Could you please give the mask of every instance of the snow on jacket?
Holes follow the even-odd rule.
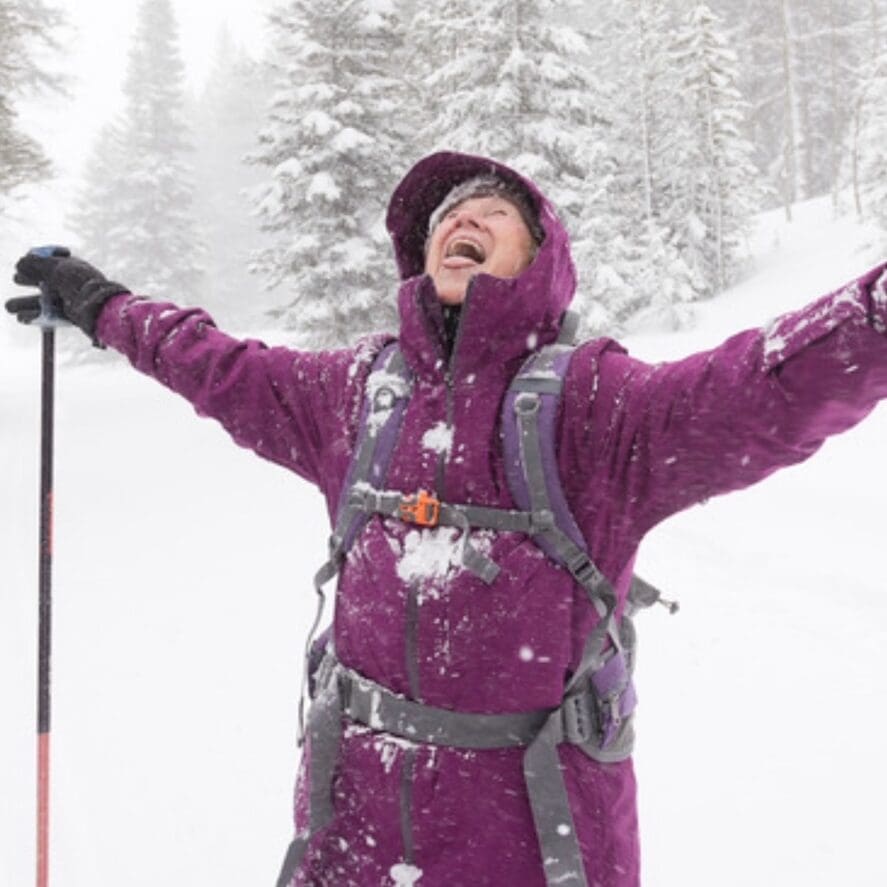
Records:
[[[815,452],[826,437],[859,422],[887,392],[887,276],[883,265],[841,290],[762,328],[739,333],[717,348],[674,362],[648,365],[606,338],[580,345],[569,368],[558,428],[558,463],[568,499],[596,561],[624,599],[640,539],[663,518],[714,495],[744,487]],[[336,596],[334,642],[342,663],[395,691],[427,704],[467,712],[514,712],[559,706],[566,677],[577,664],[586,634],[597,619],[585,593],[525,535],[473,530],[472,541],[501,567],[498,579],[489,587],[461,566],[455,528],[421,529],[375,516],[347,557]],[[506,483],[500,437],[500,405],[510,379],[532,349],[555,338],[560,316],[574,295],[575,277],[567,236],[550,205],[531,183],[519,179],[538,202],[545,239],[532,265],[515,280],[478,275],[470,286],[451,359],[446,358],[441,305],[422,265],[427,215],[456,182],[492,168],[508,179],[517,174],[485,159],[445,153],[428,157],[411,170],[393,194],[388,218],[402,280],[399,292],[400,345],[416,380],[386,485],[406,493],[429,488],[445,501],[515,508]],[[335,819],[312,843],[295,878],[296,885],[375,885],[419,882],[423,887],[498,885],[542,887],[545,880],[521,768],[522,748],[470,751],[416,744],[349,723],[334,778]],[[381,337],[349,349],[312,353],[233,339],[218,331],[206,313],[123,295],[111,300],[100,315],[97,337],[225,426],[236,442],[318,484],[333,514],[355,442],[362,393]],[[559,750],[589,885],[628,887],[639,884],[639,849],[632,761],[600,765],[567,744]],[[304,764],[297,787],[296,824],[303,827],[307,803]]]

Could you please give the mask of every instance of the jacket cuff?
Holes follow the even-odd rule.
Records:
[[[114,343],[108,340],[113,338],[112,333],[114,321],[127,304],[136,297],[131,292],[121,292],[106,300],[97,313],[93,334],[93,344],[97,347],[104,348],[109,344]]]
[[[851,283],[805,307],[778,317],[763,330],[763,369],[769,372],[843,324],[854,323],[860,326],[869,326],[880,333],[887,334],[887,263],[883,263]]]

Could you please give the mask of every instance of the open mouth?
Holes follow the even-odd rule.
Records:
[[[475,264],[482,264],[486,258],[486,251],[480,244],[473,240],[462,238],[456,238],[448,244],[445,254],[446,259],[454,258],[467,260]]]

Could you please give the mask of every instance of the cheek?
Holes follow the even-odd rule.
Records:
[[[512,251],[512,257],[515,274],[521,272],[530,265],[534,254],[532,241],[525,237],[521,237],[513,246]]]
[[[425,271],[429,272],[435,267],[440,258],[442,237],[436,236],[431,239],[428,245],[425,258]]]
[[[434,244],[430,244],[426,250],[424,266],[424,271],[427,273],[431,271],[433,265],[435,250]]]

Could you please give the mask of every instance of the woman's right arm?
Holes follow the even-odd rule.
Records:
[[[123,353],[135,367],[189,400],[199,414],[217,419],[239,445],[250,448],[263,457],[289,468],[322,487],[326,460],[343,447],[356,424],[366,374],[372,360],[372,347],[322,352],[300,352],[281,347],[269,347],[254,339],[238,340],[219,331],[210,316],[201,309],[179,307],[124,293],[111,298],[101,309],[95,329],[96,340]]]

